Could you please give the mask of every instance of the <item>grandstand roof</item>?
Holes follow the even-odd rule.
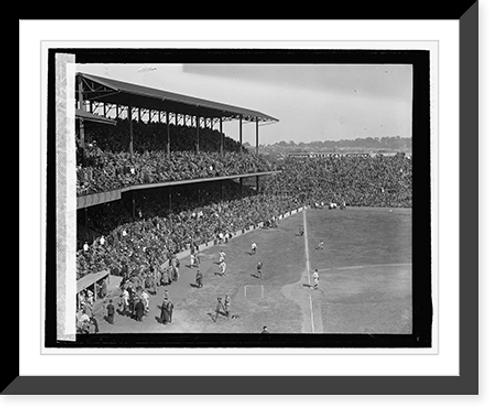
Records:
[[[81,76],[83,83],[83,94],[85,100],[96,101],[107,103],[139,107],[195,116],[208,117],[221,117],[225,119],[235,119],[241,117],[248,121],[279,121],[277,118],[254,110],[180,94],[102,77],[78,72],[76,76]]]

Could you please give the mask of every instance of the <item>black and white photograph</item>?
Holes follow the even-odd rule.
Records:
[[[254,50],[222,53],[231,63],[211,62],[213,55],[204,51],[208,63],[164,62],[183,58],[170,51],[127,51],[130,62],[75,62],[71,51],[53,51],[56,99],[66,96],[61,128],[56,119],[57,167],[55,200],[59,218],[67,220],[66,226],[57,230],[58,275],[57,297],[47,296],[47,306],[57,299],[56,313],[47,315],[46,332],[67,334],[58,340],[80,341],[93,347],[108,346],[118,339],[119,346],[154,345],[189,345],[189,335],[205,336],[211,346],[270,346],[296,345],[329,347],[327,335],[334,335],[334,346],[350,346],[431,347],[432,305],[430,294],[430,196],[429,172],[421,176],[415,193],[415,162],[424,173],[430,163],[428,51],[296,51],[296,55],[265,55],[266,62]],[[416,259],[425,272],[415,281],[414,254],[416,237],[419,242]],[[415,195],[420,196],[421,215],[414,216]],[[123,58],[123,51],[110,50],[105,56]],[[57,77],[58,67],[65,67],[65,76]],[[94,49],[82,51],[99,56]]]
[[[240,402],[243,395],[286,396],[287,405],[299,413],[314,411],[309,402],[324,407],[323,396],[336,395],[338,410],[352,411],[351,402],[372,412],[377,401],[347,401],[349,395],[398,395],[377,404],[413,414],[426,410],[415,401],[408,406],[404,395],[477,395],[479,386],[477,188],[478,173],[478,3],[454,6],[447,11],[402,10],[399,18],[385,20],[382,13],[351,15],[368,19],[310,20],[32,20],[20,22],[20,240],[19,308],[10,308],[13,323],[19,312],[19,337],[11,330],[6,347],[15,365],[5,369],[8,384],[2,395],[66,395],[56,405],[79,414],[93,407],[109,411],[102,399],[77,403],[72,395],[121,395],[120,404],[127,411],[146,411],[135,396],[169,396],[169,410],[189,402],[205,413],[205,402],[180,400],[186,395],[225,395],[223,403],[244,413],[259,411],[254,401]],[[149,397],[143,401],[164,412],[166,399]],[[26,404],[40,409],[46,400],[34,397]],[[302,405],[291,396],[316,396]],[[266,412],[275,404],[265,401]]]

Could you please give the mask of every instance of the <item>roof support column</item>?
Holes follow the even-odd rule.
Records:
[[[170,113],[168,112],[166,113],[167,131],[167,154],[169,158],[170,156]]]
[[[240,151],[240,156],[242,153],[243,144],[242,146],[243,137],[243,128],[242,117],[240,114],[239,119],[239,133]]]
[[[200,116],[196,115],[196,153],[199,153],[200,136],[200,132],[199,125],[200,124],[199,117]]]
[[[132,110],[131,106],[128,106],[127,109],[127,114],[129,122],[129,149],[131,158],[133,158],[133,133],[132,114]]]
[[[223,120],[221,116],[219,121],[220,131],[220,152],[222,156],[224,154],[223,137]]]
[[[83,90],[83,81],[81,75],[79,75],[78,78],[78,109],[82,110],[84,109]],[[84,145],[84,123],[83,118],[80,118],[79,123],[79,132],[80,146],[83,147]]]
[[[259,122],[257,118],[256,120],[256,155],[258,155],[259,143],[259,128],[258,124]]]

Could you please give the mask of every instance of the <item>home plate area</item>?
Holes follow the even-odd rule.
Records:
[[[264,296],[264,289],[263,285],[245,285],[244,288],[244,297],[250,299],[262,299]]]

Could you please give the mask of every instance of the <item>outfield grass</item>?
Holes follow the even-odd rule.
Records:
[[[100,332],[256,333],[266,324],[271,332],[308,333],[314,332],[349,333],[411,333],[411,210],[378,208],[371,209],[353,208],[345,211],[335,210],[307,210],[308,257],[305,248],[305,236],[297,236],[299,225],[304,225],[304,214],[299,213],[282,220],[278,229],[259,229],[233,239],[226,245],[212,247],[203,251],[201,269],[204,275],[204,288],[193,288],[196,270],[186,267],[188,260],[181,261],[181,278],[167,288],[175,306],[172,323],[166,326],[159,324],[155,318],[160,314],[157,308],[162,299],[163,289],[150,299],[150,313],[141,324],[118,314],[114,326],[102,321]],[[232,312],[237,317],[231,320],[221,316],[214,322],[216,299],[226,294],[231,297]],[[307,268],[307,256],[312,272],[316,267],[320,272],[320,289],[311,291],[306,285],[310,282]],[[226,254],[226,276],[218,275],[218,253],[221,248]],[[257,279],[257,261],[263,261],[263,279]],[[250,245],[254,240],[258,247],[256,255],[250,255]],[[324,250],[315,249],[321,239],[324,243]]]

